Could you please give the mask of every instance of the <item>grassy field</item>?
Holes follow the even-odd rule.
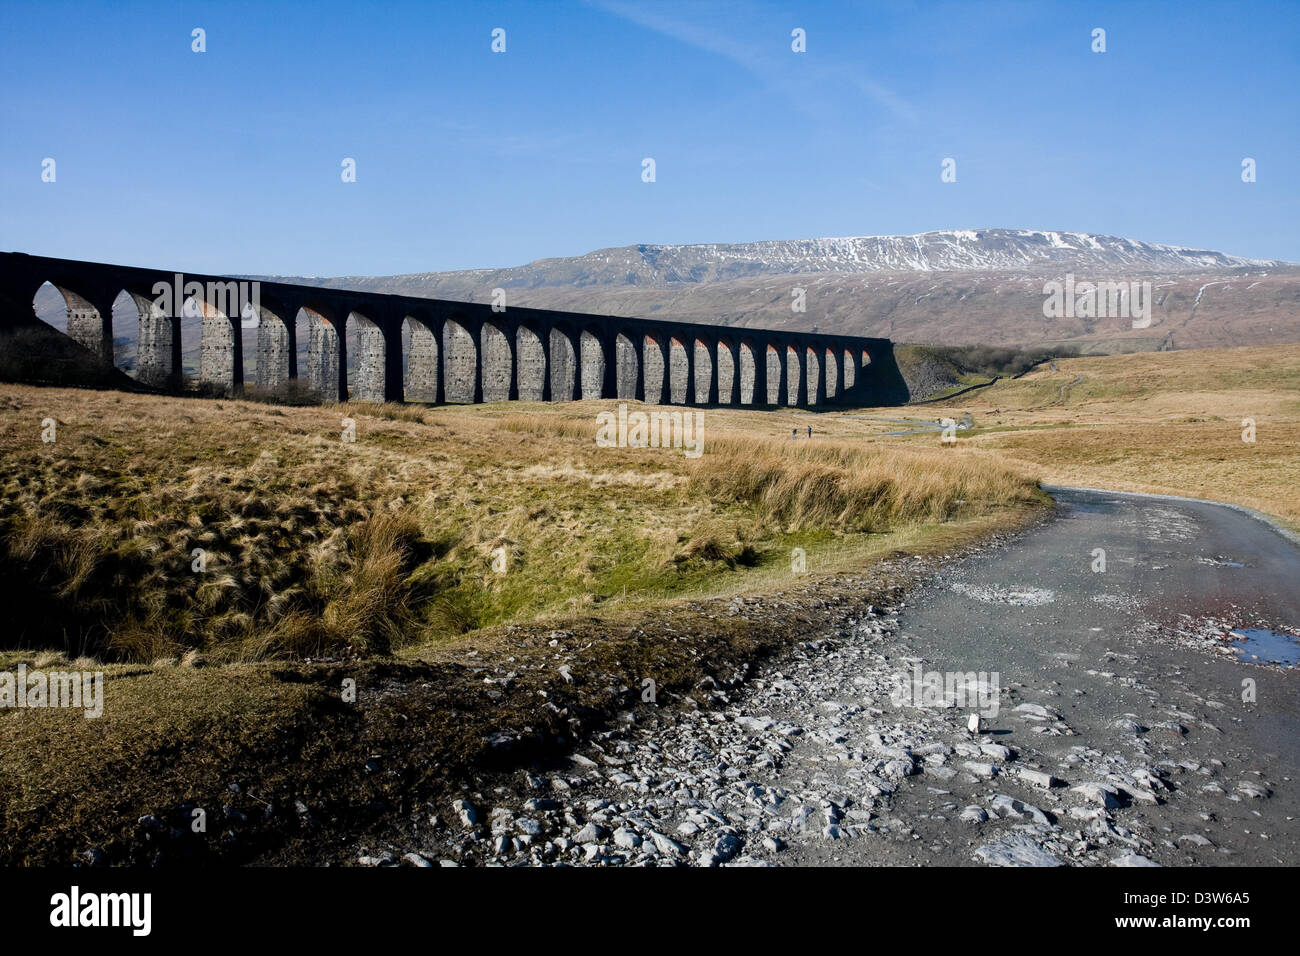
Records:
[[[1300,346],[1066,359],[943,404],[916,409],[835,410],[822,413],[707,409],[698,413],[702,454],[693,458],[678,448],[598,447],[596,417],[614,402],[526,403],[440,408],[354,405],[299,407],[0,385],[0,587],[13,619],[0,647],[146,664],[198,654],[217,662],[381,654],[501,624],[778,587],[790,581],[797,548],[812,572],[841,569],[923,540],[930,531],[1042,504],[1036,480],[1170,493],[1242,503],[1300,527]],[[899,419],[966,418],[974,424],[946,447],[934,433],[890,435],[912,429]]]
[[[969,412],[976,425],[959,440],[1001,465],[1030,469],[1046,482],[1182,495],[1241,504],[1276,517],[1294,530],[1300,526],[1300,375],[1300,346],[1152,353],[1059,360],[1056,370],[1044,366],[1017,380],[1000,382],[948,404],[927,405],[925,416],[960,418]],[[1254,441],[1242,440],[1248,420],[1254,423]]]
[[[17,618],[4,639],[7,646],[142,663],[200,654],[214,661],[372,654],[438,640],[494,624],[589,611],[615,605],[721,593],[790,578],[794,548],[802,548],[814,569],[888,549],[928,528],[1041,502],[1029,473],[981,464],[964,449],[870,445],[821,437],[811,443],[772,436],[773,417],[757,412],[704,411],[700,423],[704,454],[694,459],[673,448],[598,447],[596,415],[612,403],[424,408],[362,405],[303,408],[14,386],[0,391],[1,585]],[[56,422],[52,443],[41,440],[45,420]]]
[[[284,408],[254,403],[0,385],[0,594],[7,610],[0,669],[77,667],[105,672],[104,716],[91,721],[68,709],[0,711],[0,860],[69,863],[96,848],[111,862],[158,862],[160,826],[186,835],[194,806],[223,817],[210,836],[167,843],[169,858],[251,860],[331,826],[348,833],[385,810],[444,805],[460,779],[500,757],[486,741],[509,729],[530,740],[561,740],[627,706],[641,676],[653,672],[666,694],[693,694],[702,674],[724,681],[754,659],[827,624],[826,609],[887,589],[891,572],[860,574],[890,554],[945,555],[1044,511],[1037,480],[1184,494],[1246,504],[1300,526],[1300,347],[1069,359],[963,397],[950,406],[805,412],[703,409],[699,458],[671,448],[598,448],[596,416],[617,402],[426,408],[358,405]],[[969,416],[954,446],[896,420]],[[1242,418],[1255,419],[1256,442],[1242,442]],[[339,687],[351,679],[360,700],[345,705]],[[555,678],[558,661],[572,662],[573,683]],[[385,772],[371,773],[369,757],[384,754]]]

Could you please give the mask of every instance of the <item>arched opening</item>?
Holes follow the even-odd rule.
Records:
[[[728,340],[720,340],[717,346],[717,366],[716,370],[717,380],[718,402],[725,405],[732,402],[736,370],[732,343]]]
[[[602,398],[606,361],[602,344],[595,334],[584,329],[580,337],[581,359],[581,396],[584,400]]]
[[[204,314],[204,309],[200,302],[192,297],[186,296],[182,299],[177,325],[182,340],[180,349],[181,359],[180,381],[186,387],[191,387],[197,382],[200,370]]]
[[[634,341],[624,334],[619,332],[615,340],[616,386],[616,397],[620,399],[635,399],[638,373],[638,362]]]
[[[323,312],[311,307],[302,307],[295,315],[295,340],[298,353],[298,382],[324,401],[335,402],[340,400],[340,344],[337,330],[332,322]]]
[[[526,401],[540,401],[544,398],[546,378],[546,355],[540,335],[531,327],[520,325],[516,330],[516,359],[518,399]]]
[[[739,348],[740,402],[745,405],[751,405],[755,403],[756,367],[753,343],[742,341]]]
[[[403,397],[405,401],[433,403],[438,400],[439,358],[439,345],[435,327],[430,319],[407,315],[403,322],[402,342],[403,354]]]
[[[766,351],[766,379],[767,387],[766,404],[771,405],[783,405],[783,398],[781,394],[781,384],[782,354],[778,346],[768,345]]]
[[[112,362],[115,367],[133,377],[139,379],[139,350],[142,327],[142,312],[129,292],[123,289],[115,297],[112,307],[112,321],[110,327],[112,335]],[[146,300],[145,310],[153,311],[152,303]]]
[[[297,374],[293,331],[285,320],[286,312],[278,303],[262,303],[255,307],[248,302],[241,313],[241,327],[252,328],[253,346],[249,347],[247,333],[244,338],[245,374],[248,375],[251,355],[252,377],[258,388],[274,390],[282,388]]]
[[[799,398],[802,385],[802,358],[799,348],[794,345],[788,345],[786,351],[787,390],[784,397],[786,406],[798,406]]]
[[[822,383],[822,366],[818,349],[810,346],[805,349],[805,400],[808,405],[814,405],[819,403],[819,395]]]
[[[643,378],[646,403],[659,405],[667,404],[665,365],[661,340],[647,334],[643,339],[643,353],[644,371]]]
[[[348,349],[352,373],[349,377],[349,392],[351,397],[357,401],[381,403],[385,401],[386,389],[386,342],[382,327],[361,313],[354,311],[347,316],[346,325],[350,334],[355,336],[355,345]]]
[[[669,403],[676,404],[684,404],[686,399],[688,373],[688,360],[685,346],[677,337],[671,337],[669,345],[669,367],[668,371],[669,383]]]
[[[6,375],[16,380],[37,379],[80,384],[101,379],[109,360],[116,358],[115,364],[127,371],[134,371],[134,322],[122,324],[131,326],[130,350],[125,350],[122,342],[110,342],[111,314],[107,324],[96,306],[61,282],[57,284],[46,281],[39,286],[32,296],[32,316],[40,325],[19,324],[5,331],[0,348],[0,363]]]
[[[262,317],[250,302],[239,302],[237,310],[230,312],[236,333],[240,340],[239,352],[242,363],[243,380],[259,384],[261,373],[261,357],[258,350],[258,333]]]
[[[59,332],[68,334],[69,322],[69,311],[73,308],[71,300],[67,298],[68,293],[46,280],[39,287],[33,297],[33,311],[36,318]],[[74,293],[70,293],[86,307],[93,308],[90,304]],[[96,317],[98,320],[98,313],[96,309]]]
[[[300,389],[318,394],[312,379],[312,365],[309,353],[311,334],[311,313],[301,308],[294,313],[292,320],[296,353],[297,385]]]
[[[550,371],[551,397],[553,401],[572,401],[575,397],[575,388],[576,358],[572,340],[566,332],[554,327],[550,334]]]
[[[242,341],[237,338],[235,324],[225,312],[206,300],[194,300],[201,315],[201,327],[199,361],[199,382],[206,390],[220,394],[229,394],[242,382],[241,351]]]
[[[853,387],[856,381],[855,368],[855,364],[853,360],[853,355],[851,350],[845,349],[842,355],[842,363],[844,384],[845,392]]]
[[[67,287],[46,281],[39,287],[33,297],[33,312],[40,321],[65,334],[91,353],[97,362],[107,360],[117,369],[133,377],[138,377],[138,355],[142,316],[158,311],[151,301],[141,296],[143,304],[137,305],[137,299],[125,289],[119,291],[112,304],[107,323],[98,308],[85,297]],[[170,360],[170,336],[167,355]]]
[[[179,388],[185,375],[181,367],[181,321],[170,315],[156,299],[137,291],[124,292],[114,302],[115,360],[117,364],[117,342],[127,339],[126,330],[133,330],[133,368],[128,371],[142,383],[159,388]],[[119,336],[116,329],[121,329],[123,334]]]
[[[482,381],[481,395],[484,402],[496,402],[509,400],[513,361],[510,342],[505,333],[491,322],[483,322],[480,335],[482,353],[481,369]]]

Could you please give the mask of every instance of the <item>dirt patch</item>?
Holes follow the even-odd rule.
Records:
[[[650,611],[488,629],[409,658],[192,668],[116,668],[107,677],[104,718],[92,721],[68,711],[10,711],[0,715],[0,863],[6,865],[75,863],[157,865],[330,862],[345,838],[438,812],[484,776],[546,762],[633,708],[667,717],[674,707],[719,705],[766,660],[812,632],[822,632],[918,581],[940,564],[989,541],[988,528],[942,534],[919,555],[895,554],[859,573],[808,580],[774,593],[678,603]],[[1026,509],[1016,520],[1022,526],[1044,518],[1044,509]],[[656,703],[643,701],[647,679],[654,681]]]

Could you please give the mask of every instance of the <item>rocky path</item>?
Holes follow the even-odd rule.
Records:
[[[949,566],[892,606],[874,608],[835,633],[813,636],[757,676],[729,687],[701,686],[683,709],[647,705],[624,714],[620,727],[583,744],[568,763],[500,779],[438,811],[429,823],[354,847],[362,864],[793,865],[1163,865],[1294,864],[1300,855],[1296,778],[1300,757],[1300,712],[1295,669],[1244,660],[1227,645],[1235,627],[1293,629],[1300,624],[1300,548],[1245,512],[1180,500],[1058,489],[1059,517],[1009,544]],[[969,729],[971,714],[987,714],[978,731]]]

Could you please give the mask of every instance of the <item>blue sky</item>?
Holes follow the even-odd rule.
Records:
[[[1300,262],[1300,7],[1298,3],[906,3],[628,2],[420,3],[67,3],[6,0],[0,7],[0,250],[211,272],[329,275],[398,273],[509,265],[631,243],[689,243],[918,232],[943,228],[1026,227],[1098,232]],[[1242,158],[1257,160],[1257,183],[1241,182]],[[357,160],[357,182],[340,181],[344,157]],[[956,159],[957,182],[939,180],[944,157]],[[190,51],[194,27],[206,30],[207,53]],[[495,27],[506,29],[506,53],[489,49]],[[1106,29],[1106,53],[1090,51],[1095,27]],[[795,27],[806,30],[807,53],[790,50]],[[656,182],[641,181],[644,157],[656,160]],[[45,157],[56,161],[56,182],[40,180]]]

